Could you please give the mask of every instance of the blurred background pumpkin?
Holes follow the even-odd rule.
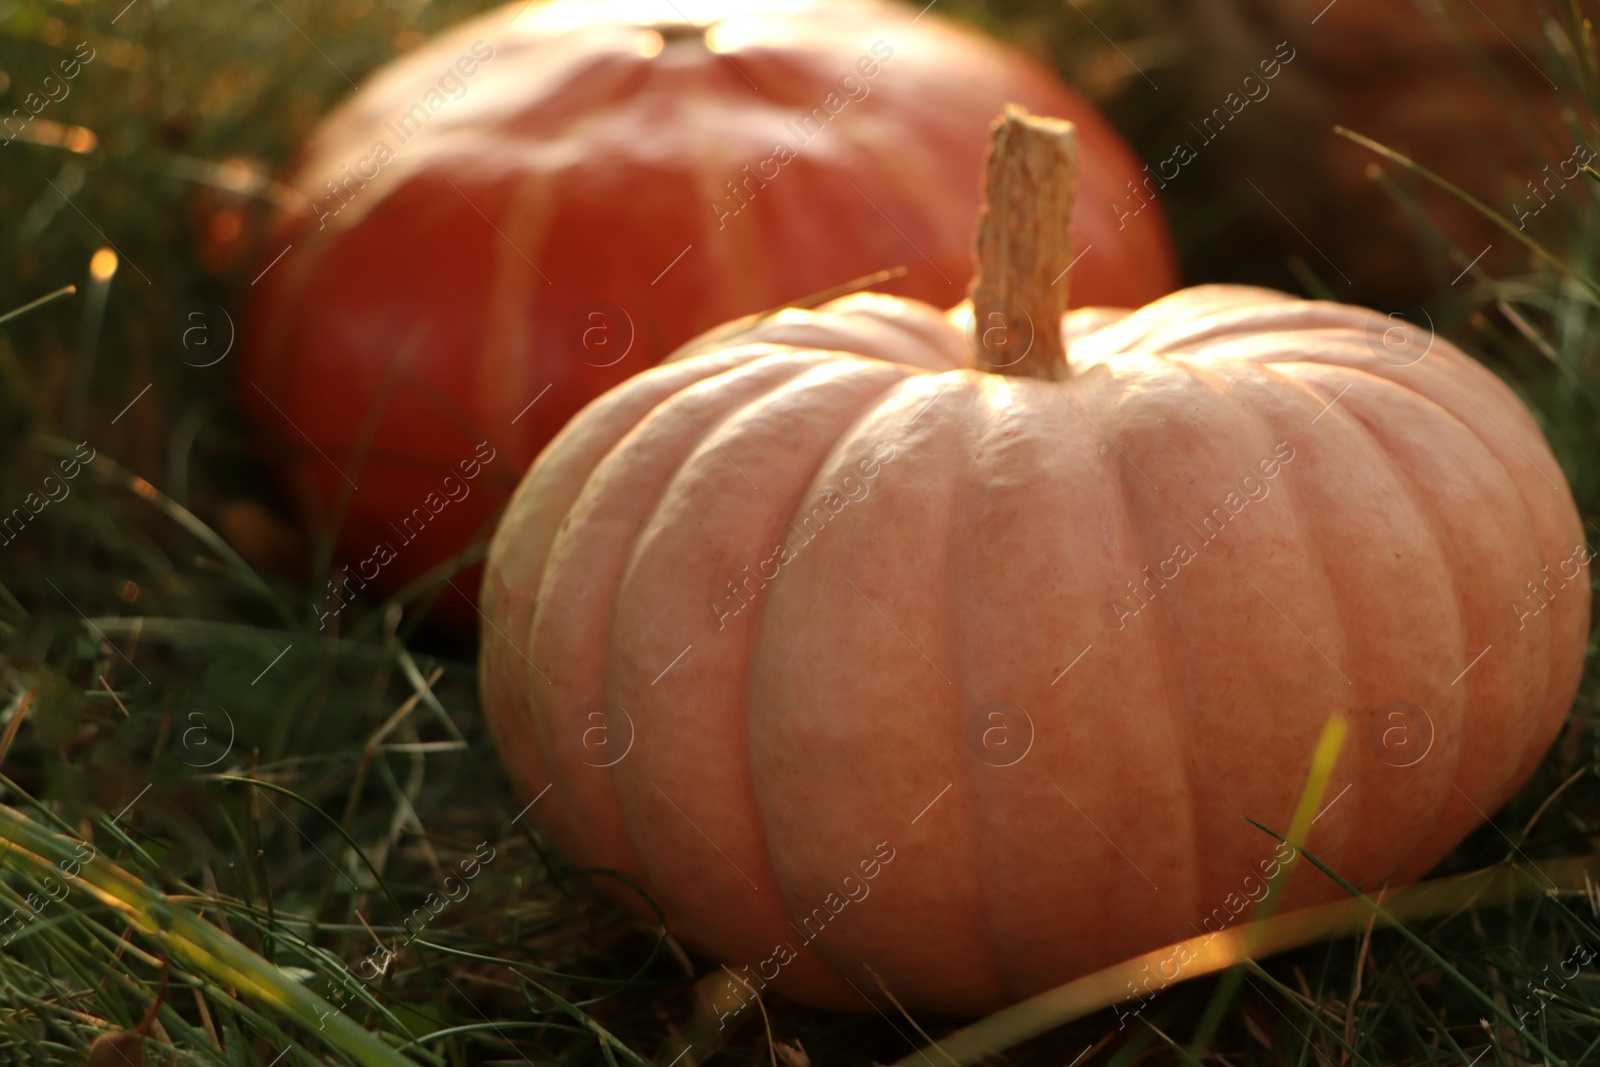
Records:
[[[1541,6],[1529,0],[1146,0],[1141,7],[1156,55],[1174,58],[1179,103],[1166,122],[1167,137],[1199,142],[1211,131],[1194,129],[1219,111],[1229,144],[1200,153],[1207,176],[1176,195],[1193,199],[1195,184],[1221,183],[1226,220],[1208,226],[1207,244],[1237,241],[1240,224],[1272,239],[1251,280],[1306,284],[1312,277],[1339,299],[1369,302],[1416,301],[1447,286],[1470,261],[1495,274],[1527,263],[1527,251],[1465,203],[1335,132],[1341,125],[1397,150],[1510,217],[1521,203],[1536,209],[1564,182],[1540,185],[1583,141],[1600,145],[1600,132],[1564,115]],[[1259,61],[1273,56],[1282,42],[1293,57],[1270,84],[1260,78]],[[1283,268],[1290,259],[1304,264],[1290,275]],[[1233,111],[1241,98],[1255,114]]]
[[[291,184],[301,202],[280,214],[260,264],[238,384],[245,409],[300,513],[316,528],[333,528],[354,586],[391,592],[481,541],[502,502],[547,439],[585,403],[714,323],[826,291],[876,271],[903,268],[887,290],[948,305],[961,297],[976,219],[979,164],[989,123],[1007,101],[1077,120],[1091,151],[1077,241],[1086,258],[1074,288],[1081,301],[1137,306],[1176,285],[1175,264],[1159,206],[1130,219],[1112,208],[1140,173],[1135,155],[1085,101],[1025,58],[925,10],[870,0],[773,0],[736,4],[707,1],[677,7],[558,0],[511,4],[454,29],[375,76],[312,134]],[[468,579],[441,606],[467,618]]]

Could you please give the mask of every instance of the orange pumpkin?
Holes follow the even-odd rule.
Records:
[[[944,304],[959,300],[979,195],[977,177],[989,117],[1011,99],[1077,119],[1101,161],[1085,175],[1103,205],[1082,217],[1087,301],[1148,301],[1177,284],[1164,222],[1153,212],[1122,223],[1109,205],[1141,171],[1131,151],[1089,105],[1026,59],[929,11],[876,0],[684,0],[679,4],[578,0],[517,1],[457,28],[378,74],[317,130],[291,183],[306,205],[280,217],[256,286],[239,383],[246,410],[304,516],[316,526],[334,525],[354,584],[392,591],[481,538],[531,460],[577,409],[701,331],[729,318],[795,301],[890,267],[908,269],[890,290]]]
[[[1070,126],[1012,115],[997,131],[973,312],[866,293],[753,321],[615,389],[580,413],[530,469],[492,543],[484,592],[484,695],[502,754],[540,822],[583,865],[620,869],[646,887],[679,936],[759,983],[808,1002],[861,1010],[869,965],[905,1004],[960,1013],[985,1010],[1157,946],[1238,921],[1270,874],[1290,865],[1284,903],[1299,906],[1343,893],[1245,820],[1286,829],[1320,731],[1337,714],[1352,727],[1306,847],[1364,886],[1417,878],[1519,785],[1551,741],[1577,688],[1588,628],[1587,550],[1565,481],[1528,412],[1496,377],[1448,343],[1362,309],[1233,285],[1186,289],[1135,311],[1080,308],[1061,319],[1071,193]]]

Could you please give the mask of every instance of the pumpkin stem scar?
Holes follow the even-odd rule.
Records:
[[[975,249],[975,271],[968,293],[973,306],[972,368],[1005,375],[1059,379],[1071,376],[1060,324],[1068,302],[1067,272],[1060,268],[1071,261],[1070,232],[1080,163],[1075,125],[1062,119],[1034,116],[1013,103],[994,124],[985,164],[984,198]]]

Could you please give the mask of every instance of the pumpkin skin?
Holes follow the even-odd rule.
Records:
[[[580,865],[619,869],[646,887],[679,937],[794,999],[864,1011],[865,961],[908,1006],[981,1013],[1216,924],[1248,905],[1278,844],[1244,820],[1286,829],[1322,727],[1337,712],[1352,726],[1306,846],[1352,881],[1370,887],[1417,879],[1524,781],[1555,735],[1578,686],[1588,631],[1589,589],[1581,526],[1563,477],[1528,412],[1497,378],[1453,347],[1362,309],[1236,286],[1185,289],[1134,312],[1081,308],[1064,319],[1073,377],[1055,382],[968,370],[962,312],[867,293],[766,318],[622,385],[584,410],[528,471],[491,545],[483,596],[483,695],[502,755],[539,821]],[[1287,907],[1339,898],[1343,891],[1302,861],[1286,882]],[[1024,708],[1007,738],[986,737],[992,700]],[[1124,614],[1146,564],[1166,575],[1137,613]],[[892,854],[858,902],[854,894],[882,842]],[[1188,525],[1225,507],[1220,532]],[[1567,574],[1530,600],[1529,582]],[[1163,568],[1181,542],[1195,558]]]
[[[392,64],[343,105],[312,136],[292,185],[309,201],[305,210],[281,215],[263,260],[289,249],[257,282],[239,383],[246,412],[305,518],[324,528],[348,495],[336,547],[353,564],[388,542],[398,557],[362,579],[389,592],[480,539],[528,464],[577,409],[699,332],[739,315],[783,305],[886,268],[908,268],[888,289],[945,305],[957,301],[967,272],[988,119],[1008,100],[1074,118],[1097,161],[1082,178],[1107,206],[1082,215],[1077,235],[1095,248],[1078,290],[1084,301],[1143,302],[1175,287],[1175,266],[1163,220],[1138,218],[1121,230],[1109,203],[1140,168],[1131,151],[1089,105],[1025,58],[931,13],[873,0],[761,0],[755,3],[689,2],[673,5],[565,0],[528,5],[516,0]],[[436,511],[413,542],[396,529],[483,441],[495,455],[466,497]],[[431,91],[462,56],[475,73],[452,75],[465,89],[401,144],[392,121]],[[833,117],[804,145],[787,128],[817,106]],[[733,215],[728,182],[746,183],[748,205]],[[867,92],[858,100],[839,95],[846,75]],[[779,140],[796,156],[766,167]],[[344,183],[348,172],[359,178],[335,199],[325,182]],[[392,146],[392,158],[377,166],[377,142]]]

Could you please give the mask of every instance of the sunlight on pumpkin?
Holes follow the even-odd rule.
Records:
[[[613,0],[609,2],[592,2],[588,0],[552,0],[528,6],[511,21],[521,30],[544,32],[572,30],[590,26],[625,25],[650,26],[668,22],[679,22],[702,26],[736,18],[748,12],[748,4],[743,0],[681,0],[664,9],[658,0]],[[791,0],[791,2],[764,5],[763,14],[801,12],[812,6],[809,0]]]
[[[640,57],[651,58],[658,55],[664,50],[664,39],[661,33],[652,29],[645,29],[640,32],[635,39],[634,46]]]
[[[1013,406],[1016,401],[1016,397],[1008,378],[998,375],[987,375],[982,380],[988,392],[991,404],[997,408],[1005,408]]]
[[[731,52],[755,43],[769,41],[782,36],[785,27],[775,22],[764,19],[742,18],[719,22],[705,33],[706,46],[712,51],[720,54]]]
[[[531,33],[559,32],[577,29],[597,21],[598,13],[592,13],[580,4],[559,2],[531,5],[512,18],[512,25],[520,30]]]

